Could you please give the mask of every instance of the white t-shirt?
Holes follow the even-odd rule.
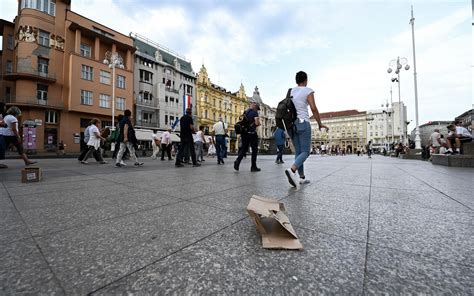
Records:
[[[223,122],[221,121],[219,121],[215,123],[213,127],[215,135],[225,135],[225,127]]]
[[[439,144],[438,139],[440,139],[440,133],[436,132],[433,132],[430,137],[431,138],[431,142],[433,147],[438,147],[440,146],[440,142]]]
[[[301,86],[296,86],[298,87],[294,87],[291,91],[292,100],[295,106],[295,107],[297,114],[297,118],[301,120],[309,121],[310,119],[308,109],[308,102],[307,98],[310,94],[315,92],[310,88]]]
[[[472,139],[472,136],[470,132],[464,127],[456,126],[456,134],[459,135],[463,136],[464,137],[471,137]]]
[[[100,133],[98,127],[95,125],[93,124],[89,126],[89,130],[90,136],[89,140],[87,144],[89,146],[93,146],[97,149],[99,148],[100,144],[100,139],[96,134],[96,133],[100,135]]]
[[[0,128],[0,135],[7,136],[14,136],[15,134],[13,133],[12,126],[13,123],[18,123],[18,122],[17,118],[12,115],[6,115],[3,119],[4,123],[6,123],[8,127],[4,128]],[[18,126],[17,124],[17,128],[18,130]]]
[[[169,132],[167,131],[166,131],[162,133],[161,138],[161,144],[170,144],[170,137],[171,137]]]
[[[194,137],[194,142],[202,142],[202,131],[200,130],[195,133],[193,137]]]

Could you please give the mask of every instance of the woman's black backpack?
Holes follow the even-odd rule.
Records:
[[[292,131],[294,121],[297,119],[296,109],[292,100],[291,92],[292,88],[289,88],[287,93],[286,98],[279,102],[277,107],[276,112],[275,118],[277,127],[278,127],[287,131]]]

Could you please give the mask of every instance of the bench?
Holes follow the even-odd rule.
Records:
[[[455,167],[474,167],[474,141],[463,144],[462,148],[463,154],[450,155],[438,154],[432,154],[431,158],[433,165],[441,165]]]

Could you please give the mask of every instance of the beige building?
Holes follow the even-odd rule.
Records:
[[[249,99],[249,101],[254,101],[259,103],[260,105],[259,117],[261,125],[257,129],[257,133],[259,137],[259,148],[261,149],[268,150],[270,146],[270,142],[273,135],[274,128],[276,125],[275,120],[275,116],[276,110],[263,102],[262,98],[260,97],[260,93],[258,88],[256,85],[253,95]]]
[[[213,126],[221,117],[229,131],[229,136],[228,151],[235,152],[238,150],[237,141],[238,139],[234,129],[235,124],[248,106],[249,102],[245,92],[245,87],[241,84],[239,91],[234,93],[228,91],[224,88],[213,83],[209,79],[207,71],[204,65],[203,65],[198,73],[196,86],[197,90],[196,98],[197,112],[197,126],[203,126],[206,134],[212,131]]]
[[[312,135],[312,142],[313,146],[319,146],[323,144],[333,146],[338,146],[352,151],[356,148],[363,148],[367,141],[367,117],[365,111],[349,110],[343,111],[320,113],[320,117],[323,124],[329,128],[329,132],[323,132],[319,131],[316,121],[311,117]]]
[[[67,145],[66,152],[76,152],[80,150],[80,137],[91,118],[96,117],[103,121],[102,126],[110,126],[112,121],[112,106],[115,102],[115,115],[122,113],[125,109],[133,107],[133,39],[71,11],[71,1],[50,0],[38,1],[20,0],[18,4],[18,14],[13,23],[1,19],[0,27],[3,38],[1,57],[0,102],[4,102],[8,106],[15,105],[20,107],[22,111],[21,122],[36,127],[29,130],[29,139],[24,139],[25,148],[34,152],[55,151],[58,142],[62,140]],[[114,78],[110,67],[103,63],[107,52],[119,53],[123,60],[123,67],[116,67]],[[115,82],[115,100],[112,96],[113,79]]]

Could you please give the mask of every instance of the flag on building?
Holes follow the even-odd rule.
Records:
[[[188,108],[192,108],[191,100],[191,96],[187,95],[183,95],[183,116],[186,112],[187,107]]]
[[[174,123],[173,123],[171,127],[172,131],[176,131],[175,130],[179,122],[179,118],[177,116],[176,119]]]

